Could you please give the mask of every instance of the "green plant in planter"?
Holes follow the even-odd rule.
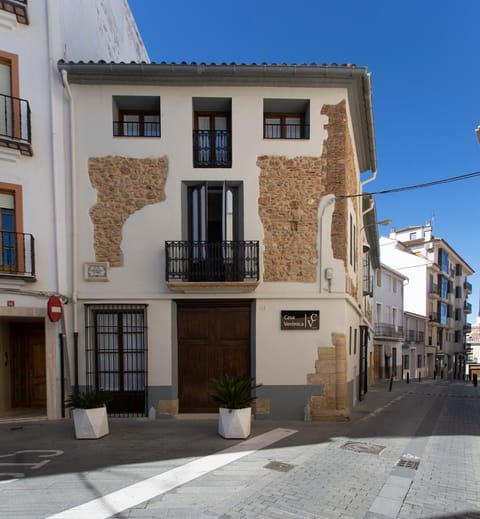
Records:
[[[252,403],[258,397],[252,396],[251,392],[263,384],[254,385],[254,378],[242,377],[226,374],[219,378],[210,380],[209,391],[211,401],[220,408],[233,409],[241,409],[251,407]]]
[[[90,409],[102,407],[109,403],[112,399],[112,395],[110,393],[103,391],[92,390],[86,392],[75,394],[70,395],[69,397],[65,402],[66,407],[70,408],[85,409]]]

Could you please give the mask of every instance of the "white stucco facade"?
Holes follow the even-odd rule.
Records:
[[[474,272],[466,261],[444,240],[433,236],[431,224],[428,223],[424,226],[409,227],[398,231],[392,230],[389,237],[380,237],[381,261],[407,275],[409,280],[405,287],[404,310],[425,317],[427,322],[425,341],[425,348],[427,373],[431,376],[432,366],[432,357],[435,356],[434,376],[463,377],[465,362],[465,347],[466,317],[471,311],[471,306],[467,301],[472,288],[467,278]]]
[[[7,359],[0,368],[0,415],[14,413],[17,408],[33,409],[52,418],[59,418],[61,410],[59,335],[69,327],[68,320],[52,323],[47,316],[47,300],[52,295],[60,295],[65,304],[70,299],[71,279],[67,258],[69,249],[69,186],[66,174],[71,159],[68,135],[68,106],[60,75],[56,66],[58,59],[122,59],[143,61],[148,59],[126,1],[109,1],[93,2],[40,0],[19,5],[17,14],[9,12],[5,6],[0,7],[0,61],[3,77],[0,95],[0,119],[5,122],[0,129],[0,174],[2,253],[0,272],[0,326],[3,339],[0,349],[1,358]],[[29,382],[26,372],[34,373],[35,382]]]
[[[121,85],[108,78],[92,63],[86,84],[78,80],[84,69],[82,64],[62,63],[59,68],[66,75],[72,96],[72,129],[75,161],[72,166],[72,204],[76,207],[74,227],[77,238],[74,269],[76,273],[75,320],[80,348],[89,348],[89,330],[84,327],[85,315],[135,305],[145,305],[145,340],[148,345],[148,409],[152,406],[162,415],[190,412],[182,401],[186,375],[182,371],[181,335],[183,331],[178,315],[184,305],[213,305],[217,313],[228,303],[249,305],[249,372],[262,386],[258,394],[267,416],[302,418],[305,405],[311,397],[324,398],[325,387],[318,372],[320,349],[335,351],[335,336],[340,335],[348,342],[349,329],[355,330],[356,345],[342,343],[345,382],[342,391],[348,392],[348,408],[357,401],[360,369],[360,327],[367,322],[362,286],[360,229],[362,225],[360,206],[351,200],[344,201],[345,212],[357,230],[350,237],[346,216],[345,239],[352,241],[356,261],[341,260],[332,240],[333,215],[337,204],[331,191],[325,188],[321,197],[315,202],[315,193],[326,179],[313,178],[312,195],[303,199],[301,204],[315,205],[314,222],[306,222],[316,229],[314,255],[308,259],[315,267],[313,280],[269,280],[264,266],[267,238],[260,207],[263,175],[259,160],[316,160],[325,155],[329,118],[324,112],[325,108],[345,104],[345,129],[352,143],[350,191],[361,192],[360,171],[365,171],[365,150],[358,131],[359,117],[350,103],[357,103],[348,85],[323,88],[321,82],[309,87],[299,80],[299,87],[282,87],[282,77],[275,86],[257,78],[254,85],[240,79],[217,80],[207,86],[196,79],[187,85],[179,76],[165,80],[143,81],[141,75],[132,70],[133,83]],[[241,186],[241,214],[242,239],[259,243],[259,275],[255,286],[223,283],[171,285],[166,277],[166,241],[187,240],[189,212],[185,191],[196,183]],[[108,281],[97,282],[85,279],[85,265],[99,263],[99,239],[101,223],[92,219],[92,208],[102,200],[108,188],[95,186],[91,177],[93,164],[113,163],[125,159],[165,161],[166,175],[161,201],[145,205],[121,221],[121,240],[122,264],[108,266]],[[231,163],[226,167],[197,167],[192,139],[196,118],[196,106],[226,106],[231,122]],[[266,98],[308,103],[309,135],[302,139],[268,139],[264,137],[264,105]],[[146,103],[146,97],[159,115],[158,135],[147,137],[115,135],[116,119],[122,117],[122,103]],[[281,328],[281,311],[314,311],[319,313],[319,329],[286,330]],[[80,372],[83,383],[88,374],[88,367],[81,359]],[[199,65],[202,74],[207,69],[206,84],[210,71],[206,65]],[[119,204],[111,199],[112,215]],[[140,196],[134,189],[129,198]],[[115,174],[107,168],[103,174]]]

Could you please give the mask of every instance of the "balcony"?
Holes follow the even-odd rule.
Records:
[[[472,293],[472,284],[466,281],[465,280],[464,286],[464,290],[466,295],[468,295]]]
[[[429,287],[429,293],[431,296],[440,297],[439,286],[438,284],[431,284]]]
[[[9,148],[19,150],[22,155],[31,156],[33,155],[31,144],[31,114],[28,101],[14,97],[0,94],[0,146]]]
[[[35,281],[35,264],[34,239],[31,234],[19,233],[8,231],[0,231],[0,277],[18,278],[22,278],[27,281]]]
[[[400,326],[388,323],[375,323],[374,330],[375,328],[374,334],[376,337],[399,338],[403,338],[404,336],[403,326]]]
[[[407,342],[419,342],[424,343],[425,337],[425,333],[422,331],[411,330],[407,330],[405,338]]]
[[[227,241],[217,242],[195,241],[167,241],[165,245],[166,259],[166,281],[171,290],[176,291],[195,290],[199,288],[213,288],[227,290],[250,291],[255,289],[259,280],[259,241]]]
[[[467,314],[471,314],[472,312],[472,305],[470,303],[466,302],[464,304],[464,313]]]
[[[264,139],[309,139],[309,126],[302,123],[298,123],[264,122]]]
[[[472,327],[471,323],[466,323],[463,327],[463,333],[471,333],[472,329]]]
[[[0,0],[0,9],[13,14],[16,16],[17,22],[27,25],[29,24],[27,10],[27,0]]]
[[[232,161],[231,132],[227,130],[193,130],[193,165],[197,168],[230,168]]]
[[[139,121],[124,120],[120,121],[113,121],[113,137],[138,137],[142,138],[149,137],[160,137],[160,120],[143,120]]]

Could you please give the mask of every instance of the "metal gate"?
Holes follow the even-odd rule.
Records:
[[[147,362],[146,305],[131,305],[114,304],[110,305],[86,305],[86,356],[87,384],[90,388],[109,392],[114,397],[107,407],[109,415],[121,417],[134,416],[145,416],[147,412]]]

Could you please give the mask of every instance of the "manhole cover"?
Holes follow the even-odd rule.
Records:
[[[384,446],[362,442],[347,442],[341,446],[342,448],[356,452],[365,453],[376,454],[380,454],[386,448]]]
[[[416,456],[408,454],[406,454],[401,457],[397,464],[397,466],[417,470],[419,466],[420,460],[420,458]]]
[[[264,466],[264,468],[275,470],[281,472],[287,472],[295,467],[293,465],[283,462],[273,461]]]

